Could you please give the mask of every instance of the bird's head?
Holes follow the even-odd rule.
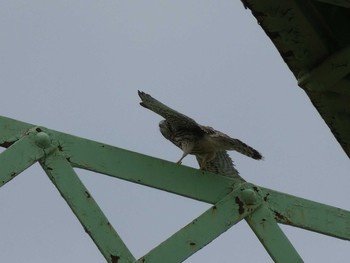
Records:
[[[171,140],[172,135],[173,131],[172,133],[172,128],[169,122],[165,120],[161,120],[163,121],[160,121],[159,125],[160,131],[165,138],[169,140]]]

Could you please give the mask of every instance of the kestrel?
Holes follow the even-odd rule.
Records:
[[[258,160],[263,158],[261,154],[256,150],[237,139],[232,138],[227,135],[208,126],[202,126],[189,117],[174,110],[155,99],[151,96],[141,91],[137,91],[142,101],[140,105],[162,116],[165,120],[160,121],[159,125],[160,131],[165,138],[169,140],[183,151],[183,154],[177,163],[181,164],[181,160],[189,154],[195,155],[200,167],[200,169],[227,176],[238,176],[238,172],[234,167],[232,160],[226,151],[233,150],[252,158]]]

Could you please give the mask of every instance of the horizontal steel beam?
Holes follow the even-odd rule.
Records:
[[[220,200],[234,189],[238,185],[244,181],[234,178],[221,176],[188,167],[152,157],[94,141],[71,135],[52,130],[46,130],[47,134],[58,142],[58,149],[74,167],[85,169],[115,177],[136,183],[153,187],[159,189],[213,204]],[[0,116],[0,133],[5,135],[0,143],[9,144],[14,142],[18,136],[14,137],[10,134],[20,134],[26,132],[26,129],[30,129],[33,125]]]
[[[312,201],[265,188],[260,188],[261,195],[266,202],[268,203],[274,217],[277,222],[309,230],[341,239],[350,240],[350,211]]]

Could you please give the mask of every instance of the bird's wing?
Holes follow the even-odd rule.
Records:
[[[234,150],[242,154],[257,160],[263,159],[263,156],[256,150],[238,139],[233,138],[227,135],[208,126],[200,126],[203,131],[216,141],[217,145],[223,150]]]
[[[222,175],[231,177],[240,178],[239,173],[234,167],[233,161],[232,160],[226,151],[220,151],[216,152],[215,158],[208,162],[205,166],[203,170]],[[202,162],[202,158],[201,155],[196,155],[197,162],[198,162],[200,166]]]
[[[191,118],[185,115],[174,110],[160,102],[154,98],[152,96],[141,91],[137,91],[142,101],[140,105],[160,115],[168,121],[172,125],[179,128],[184,129],[182,128],[190,129],[201,130],[200,126]]]

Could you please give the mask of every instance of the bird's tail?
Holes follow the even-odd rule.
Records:
[[[226,150],[234,150],[242,154],[257,160],[263,159],[263,156],[256,150],[248,145],[237,139],[236,139],[230,138],[232,139],[229,139],[231,145],[229,149]]]

